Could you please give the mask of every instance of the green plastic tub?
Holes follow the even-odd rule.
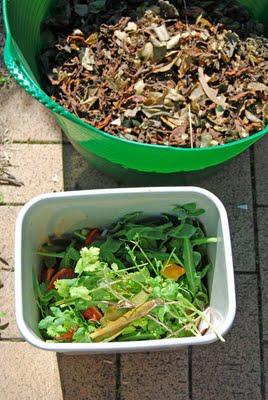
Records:
[[[85,123],[52,100],[43,90],[39,68],[38,56],[42,47],[40,31],[40,25],[44,17],[48,15],[54,2],[50,0],[3,0],[3,9],[6,32],[6,43],[4,53],[5,62],[11,74],[24,89],[50,110],[74,147],[92,164],[104,172],[115,176],[120,180],[132,180],[136,177],[150,177],[161,174],[162,178],[168,174],[180,173],[184,176],[190,172],[197,171],[204,173],[234,157],[245,150],[268,133],[268,126],[263,130],[247,138],[234,142],[216,147],[191,149],[176,148],[164,146],[142,144],[129,141],[112,136]],[[268,32],[268,0],[240,0],[247,7],[255,18],[264,22]]]

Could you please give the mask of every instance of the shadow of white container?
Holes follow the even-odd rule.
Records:
[[[236,306],[233,264],[228,219],[226,211],[222,203],[215,195],[208,191],[197,187],[156,187],[150,188],[115,189],[93,190],[46,194],[37,197],[28,202],[19,213],[16,224],[15,247],[15,284],[16,316],[18,327],[23,337],[31,344],[41,349],[69,354],[102,353],[117,353],[124,352],[169,350],[192,345],[209,344],[219,339],[210,329],[204,336],[141,341],[98,343],[51,343],[43,340],[38,329],[39,313],[33,289],[33,271],[38,273],[40,269],[40,258],[35,251],[42,245],[49,235],[68,232],[85,227],[104,227],[112,223],[127,213],[138,211],[143,211],[145,215],[158,215],[166,212],[170,213],[175,205],[193,202],[197,203],[197,206],[206,210],[205,214],[199,217],[205,227],[208,236],[216,236],[218,240],[217,244],[208,244],[208,252],[213,268],[208,278],[210,305],[212,312],[211,322],[222,336],[226,335],[232,324],[235,316]]]

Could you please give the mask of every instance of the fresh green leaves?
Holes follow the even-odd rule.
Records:
[[[183,221],[188,217],[197,217],[203,214],[204,214],[205,210],[201,208],[197,208],[197,207],[196,203],[188,203],[181,206],[176,206],[173,210],[177,215],[179,220]]]
[[[39,329],[45,331],[48,336],[52,338],[56,338],[70,331],[71,330],[75,330],[79,326],[80,322],[73,310],[66,310],[62,311],[59,307],[50,307],[50,311],[51,315],[49,315],[40,321],[38,325]]]
[[[85,247],[80,251],[81,257],[76,264],[75,271],[76,273],[80,274],[84,272],[93,272],[98,269],[100,268],[100,263],[99,259],[100,249],[95,247],[91,247],[89,248]]]
[[[184,269],[185,268],[187,280],[189,284],[190,289],[194,297],[200,285],[200,277],[197,276],[196,271],[195,265],[194,256],[191,243],[189,239],[185,238],[184,240],[183,251]]]
[[[75,286],[70,288],[70,297],[73,298],[80,298],[84,300],[90,300],[89,291],[86,287],[82,286],[78,286],[78,287]]]
[[[197,208],[195,204],[191,203],[176,207],[175,215],[167,214],[163,216],[144,219],[142,213],[128,214],[111,227],[102,232],[102,236],[89,247],[80,247],[87,234],[87,230],[76,231],[71,235],[64,251],[60,251],[64,239],[59,238],[42,247],[41,255],[50,254],[42,260],[47,266],[53,257],[55,270],[64,266],[71,266],[77,275],[74,279],[56,279],[53,290],[48,290],[48,283],[39,283],[34,276],[34,285],[37,301],[43,317],[38,326],[45,338],[57,341],[90,342],[95,340],[131,340],[160,339],[166,337],[178,337],[198,334],[195,321],[208,304],[208,296],[205,284],[205,278],[212,267],[208,260],[206,249],[206,244],[215,243],[216,238],[207,238],[203,226],[197,218],[204,210]],[[162,275],[163,269],[173,263],[185,270],[185,274],[175,280]],[[87,320],[84,313],[90,307],[97,307],[98,312],[103,314],[101,321]],[[102,329],[108,326],[119,326],[114,330],[106,329],[108,333],[104,335]],[[146,303],[154,305],[146,308]],[[142,314],[137,311],[144,308]],[[56,251],[49,253],[49,248]],[[127,318],[127,323],[122,316]]]
[[[61,267],[69,267],[73,265],[73,262],[77,262],[78,261],[80,257],[80,253],[74,248],[72,244],[66,249],[64,256],[62,259],[61,263]]]
[[[73,342],[75,342],[79,343],[79,342],[83,343],[87,343],[92,342],[92,341],[90,337],[90,333],[92,333],[95,329],[95,327],[94,326],[89,324],[88,326],[83,326],[77,329],[73,336]]]

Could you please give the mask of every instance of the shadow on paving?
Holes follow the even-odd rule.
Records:
[[[217,167],[216,171],[209,171],[209,175],[201,174],[186,178],[185,173],[180,180],[180,176],[173,176],[169,179],[165,176],[153,181],[148,178],[144,184],[130,182],[132,181],[120,182],[114,178],[104,174],[98,171],[87,163],[70,144],[63,144],[64,190],[79,190],[124,187],[151,186],[169,186],[194,185],[202,187],[211,191],[221,199],[224,204],[247,204],[250,209],[252,206],[251,174],[249,151],[245,152],[228,163]]]
[[[70,355],[58,354],[57,357],[64,400],[71,400],[75,399],[80,400],[114,400],[116,397],[116,373],[117,373],[115,356],[107,355],[74,356]]]

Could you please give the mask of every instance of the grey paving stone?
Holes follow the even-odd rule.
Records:
[[[0,270],[0,282],[4,286],[0,288],[0,311],[5,312],[6,316],[2,320],[3,324],[4,323],[8,322],[9,324],[7,328],[1,332],[1,338],[6,339],[14,339],[21,338],[16,322],[15,313],[15,302],[14,297],[15,299],[14,286],[14,272],[9,272]]]
[[[260,375],[260,363],[259,359],[260,355],[259,340],[258,313],[257,288],[257,282],[255,274],[249,275],[236,275],[236,281],[238,308],[235,323],[229,334],[226,337],[226,343],[217,343],[202,347],[194,347],[192,352],[193,392],[192,400],[199,400],[203,399],[210,400],[261,400]]]
[[[258,229],[259,251],[259,258],[261,278],[262,303],[262,309],[263,313],[262,317],[263,327],[263,338],[268,344],[268,253],[267,249],[268,245],[268,208],[260,208],[257,213],[258,221]],[[267,372],[267,379],[268,377],[268,370]]]
[[[261,205],[268,205],[268,183],[267,185],[268,177],[268,136],[266,135],[263,139],[254,146],[255,164],[254,162],[255,170],[256,185],[257,197],[257,203]]]
[[[264,363],[265,385],[265,393],[267,397],[268,395],[268,363],[268,343],[266,342],[265,342],[263,350],[264,358]]]
[[[118,182],[112,178],[104,175],[89,165],[75,149],[70,145],[63,145],[63,159],[64,181],[64,189],[67,190],[99,189],[104,188],[112,188],[120,186]]]
[[[121,355],[121,400],[171,400],[188,400],[188,354],[187,350],[178,350],[180,351],[141,353],[125,354]]]
[[[251,207],[247,208],[242,207],[242,209],[236,205],[227,205],[226,209],[228,214],[231,237],[232,242],[233,258],[234,267],[235,271],[255,271],[256,269],[254,239],[253,212]]]
[[[26,343],[16,342],[8,342],[0,341],[0,363],[1,367],[0,382],[0,400],[7,400],[63,400],[57,362],[55,353],[42,351],[33,347]]]
[[[257,216],[258,216],[258,226],[259,248],[259,256],[261,279],[262,305],[262,318],[263,336],[264,346],[263,344],[264,362],[264,372],[265,386],[266,396],[268,396],[268,254],[267,250],[268,226],[268,208],[259,208]]]
[[[246,151],[226,164],[219,167],[219,171],[213,175],[212,175],[197,182],[197,186],[205,188],[209,190],[219,197],[224,204],[233,204],[237,205],[242,204],[247,204],[250,208],[252,204],[252,194],[251,177],[250,162],[249,151]]]
[[[58,362],[64,400],[114,400],[116,391],[116,377],[115,356],[107,355],[69,356],[61,354],[57,354]]]
[[[191,177],[182,182],[177,179],[161,179],[155,180],[153,177],[151,182],[149,178],[145,184],[145,180],[134,183],[121,183],[112,178],[101,173],[88,165],[73,147],[66,144],[63,148],[63,158],[65,190],[117,187],[126,186],[160,186],[181,185],[183,184],[203,187],[211,191],[215,194],[226,204],[247,204],[250,208],[252,205],[251,182],[249,152],[247,151],[234,159],[224,166],[220,166],[218,171],[205,177],[196,179]]]

